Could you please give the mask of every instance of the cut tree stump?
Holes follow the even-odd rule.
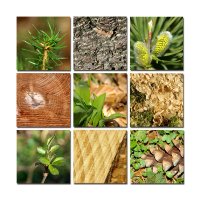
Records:
[[[50,73],[52,74],[44,73],[37,74],[27,73],[21,73],[17,75],[17,126],[20,127],[70,127],[70,74],[60,74]]]

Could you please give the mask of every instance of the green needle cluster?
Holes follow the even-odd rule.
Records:
[[[31,58],[26,58],[26,60],[33,65],[35,70],[51,70],[54,68],[51,66],[57,66],[61,64],[61,60],[66,58],[59,57],[58,52],[66,46],[61,42],[65,35],[61,36],[60,31],[57,32],[48,21],[48,25],[49,29],[49,33],[46,32],[42,30],[39,30],[33,25],[36,31],[36,34],[34,35],[29,31],[28,30],[29,37],[28,39],[24,41],[30,48],[31,49],[23,49],[23,51],[30,53]]]

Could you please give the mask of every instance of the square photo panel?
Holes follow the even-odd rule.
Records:
[[[184,130],[135,130],[130,132],[130,176],[132,184],[184,184]]]
[[[184,62],[183,56],[184,56],[183,52],[184,48],[184,21],[183,17],[131,17],[130,20],[130,66],[131,70],[183,70],[184,65],[183,60]]]
[[[133,127],[183,127],[184,125],[184,78],[183,74],[157,74],[131,74],[130,77],[130,126]]]
[[[127,70],[127,17],[74,17],[73,27],[74,31],[74,64],[74,70],[114,70],[118,71]]]
[[[17,183],[20,184],[70,184],[70,131],[66,130],[18,130],[17,133]]]
[[[54,73],[48,74],[50,73],[31,74],[33,73],[21,73],[17,75],[17,127],[70,127],[70,121],[71,123],[70,114],[70,100],[70,85],[71,83],[70,78],[70,74]]]
[[[127,134],[125,130],[106,130],[102,131],[98,130],[75,130],[74,133],[74,183],[77,184],[123,184],[127,183]]]
[[[70,34],[71,30],[70,23],[70,17],[17,17],[17,70],[22,71],[51,71],[66,70],[70,70]]]
[[[74,120],[74,127],[107,127],[127,127],[127,74],[123,73],[118,74],[116,73],[94,73],[82,73],[80,74],[74,74],[74,108],[73,112]]]

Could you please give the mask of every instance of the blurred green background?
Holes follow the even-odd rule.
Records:
[[[49,173],[49,174],[44,184],[52,183],[53,184],[61,183],[59,184],[70,183],[70,131],[62,130],[57,131],[53,130],[49,131],[50,130],[18,130],[17,133],[17,183],[23,184],[40,183],[42,179],[43,175],[43,168],[39,166],[35,168],[35,162],[37,162],[40,156],[37,152],[37,147],[40,146],[44,147],[48,138],[54,134],[56,135],[54,143],[60,145],[58,152],[57,150],[57,155],[64,157],[65,161],[65,165],[58,168],[60,173],[58,176],[54,176]]]
[[[60,31],[60,35],[64,35],[66,36],[62,39],[61,43],[64,43],[66,47],[60,50],[58,55],[61,57],[65,58],[59,66],[55,66],[54,62],[53,64],[52,62],[53,68],[53,70],[70,70],[70,31],[70,17],[17,17],[17,70],[36,70],[33,65],[28,62],[30,59],[34,57],[34,54],[23,50],[21,49],[35,50],[32,48],[24,42],[24,40],[28,41],[29,35],[28,31],[30,31],[34,36],[36,33],[36,28],[35,30],[34,25],[38,30],[42,30],[46,32],[46,33],[50,33],[49,27],[47,22],[49,22],[54,28],[55,26],[56,31]]]

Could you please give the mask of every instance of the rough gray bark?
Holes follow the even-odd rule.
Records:
[[[74,17],[74,69],[77,70],[127,70],[127,17]]]

